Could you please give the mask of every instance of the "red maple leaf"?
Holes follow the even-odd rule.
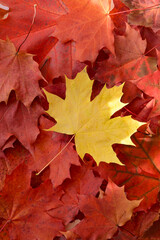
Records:
[[[117,156],[120,160],[126,166],[122,166],[115,164],[111,164],[107,165],[103,163],[100,164],[100,168],[101,176],[107,178],[108,174],[118,185],[125,185],[125,190],[129,199],[143,199],[138,209],[143,210],[149,209],[157,201],[157,197],[159,190],[160,167],[159,160],[159,153],[160,155],[159,148],[160,141],[159,134],[151,137],[140,132],[136,132],[132,137],[132,140],[136,146],[121,145],[117,144],[113,146]]]
[[[31,108],[26,108],[20,101],[16,101],[14,96],[12,95],[9,100],[7,105],[3,102],[0,103],[0,126],[1,130],[0,135],[0,148],[4,148],[6,142],[11,136],[15,136],[26,148],[32,152],[33,152],[32,144],[34,143],[39,133],[39,130],[37,125],[38,121],[38,119],[44,112],[44,110],[40,104],[38,100],[34,100],[34,101],[30,107]]]
[[[142,40],[139,31],[138,31],[126,24],[126,31],[123,36],[115,35],[115,50],[116,56],[112,55],[108,56],[110,58],[100,62],[97,62],[96,70],[95,79],[104,83],[109,87],[111,87],[119,83],[129,80],[133,80],[152,73],[156,68],[156,59],[145,55],[145,50],[147,45],[146,40]]]
[[[71,164],[78,165],[80,165],[79,159],[77,153],[74,149],[74,145],[71,141],[69,143],[70,137],[65,135],[53,132],[47,132],[41,131],[33,147],[34,147],[34,156],[31,160],[29,164],[31,169],[39,171],[45,166],[55,157],[55,158],[50,164],[50,178],[52,181],[54,188],[61,184],[66,178],[70,178],[70,168]],[[67,146],[63,151],[63,149],[67,144]],[[59,153],[62,151],[61,155]],[[58,156],[56,155],[59,154]]]
[[[145,236],[144,239],[143,238],[143,237],[146,231],[148,231],[152,226],[157,219],[158,221],[159,216],[158,215],[159,209],[159,205],[157,204],[155,205],[153,205],[149,212],[136,212],[131,219],[131,220],[126,223],[120,230],[117,236],[115,236],[114,240],[119,240],[126,239],[126,240],[138,239],[136,238],[143,240],[141,239],[145,240]],[[128,235],[128,239],[127,237]]]
[[[61,43],[59,40],[58,42],[55,46],[51,48],[47,55],[47,60],[44,59],[41,64],[43,76],[49,81],[60,76],[62,76],[65,74],[69,79],[75,78],[76,74],[82,70],[84,68],[85,64],[81,63],[80,62],[76,60],[75,55],[76,53],[75,42],[71,41],[66,43]],[[46,63],[44,62],[47,61]]]
[[[160,83],[160,71],[158,70],[154,72],[154,73],[139,79],[134,82],[135,85],[146,94],[154,98],[155,100],[155,105],[153,110],[151,114],[150,113],[150,117],[152,117],[160,114],[159,104],[160,100],[160,91],[159,87]]]
[[[107,47],[114,54],[114,39],[113,32],[114,26],[111,19],[109,15],[110,7],[110,0],[100,1],[91,1],[85,0],[81,2],[77,0],[73,2],[67,0],[63,2],[68,6],[69,10],[66,14],[57,19],[55,32],[52,34],[64,43],[72,40],[76,42],[76,59],[82,62],[88,60],[93,62],[98,55],[98,51],[104,47]]]
[[[26,51],[35,55],[35,59],[40,63],[44,58],[48,52],[56,43],[55,39],[50,35],[54,32],[55,21],[58,17],[66,13],[66,11],[64,8],[63,3],[57,0],[52,2],[48,1],[38,0],[27,0],[29,1],[23,0],[24,1],[16,0],[17,1],[9,0],[5,0],[5,5],[9,8],[8,12],[8,17],[5,21],[5,25],[1,20],[0,23],[0,27],[1,31],[0,34],[0,38],[6,40],[6,37],[10,39],[15,45],[17,49],[21,48],[21,49]],[[18,23],[21,22],[21,24]]]
[[[13,44],[8,40],[6,41],[0,40],[0,101],[4,101],[7,103],[9,96],[10,92],[13,90],[15,91],[17,99],[24,103],[24,105],[29,106],[30,106],[35,97],[38,96],[42,95],[39,85],[40,80],[45,83],[45,80],[41,74],[41,73],[38,68],[38,64],[32,59],[34,57],[30,54],[29,54],[21,52],[16,52],[16,50]]]
[[[137,25],[141,25],[147,27],[151,27],[156,31],[158,31],[160,28],[160,18],[159,1],[157,0],[123,0],[121,1],[127,5],[130,9],[137,9],[137,10],[130,13],[128,17],[128,21],[130,24]]]
[[[1,168],[0,175],[0,189],[1,191],[4,185],[5,181],[5,179],[7,174],[10,175],[14,169],[22,163],[28,158],[29,154],[29,152],[22,147],[22,145],[21,144],[19,148],[18,146],[18,152],[17,149],[17,143],[15,144],[14,142],[14,145],[10,146],[9,145],[6,147],[9,147],[2,152],[0,152],[0,170]],[[15,142],[15,139],[14,140]]]
[[[14,1],[14,2],[7,0],[5,4],[7,4],[10,9],[9,12],[9,20],[6,21],[5,25],[0,23],[1,29],[0,37],[5,39],[6,34],[14,43],[17,49],[20,47],[24,50],[31,53],[35,55],[36,60],[43,65],[46,60],[42,61],[46,56],[48,60],[47,67],[46,71],[45,71],[43,67],[43,73],[47,71],[47,80],[48,79],[61,76],[65,74],[69,77],[75,78],[74,77],[85,65],[75,60],[75,43],[71,42],[66,44],[59,43],[55,38],[51,36],[54,31],[55,20],[61,15],[67,13],[62,3],[55,1],[51,3],[48,1],[35,0],[33,1]],[[21,26],[16,24],[21,20]],[[24,41],[27,37],[29,33],[29,38],[25,41]],[[12,28],[12,24],[14,24],[14,28]],[[23,17],[23,23],[22,20],[22,15]],[[70,58],[70,61],[67,60]]]
[[[71,169],[71,179],[67,179],[61,186],[64,192],[64,193],[61,198],[61,204],[57,204],[59,205],[54,209],[52,209],[48,212],[53,216],[56,216],[61,218],[65,224],[67,224],[72,221],[75,218],[79,211],[79,195],[84,195],[88,196],[89,195],[96,196],[96,195],[99,191],[100,186],[102,182],[102,180],[100,177],[96,177],[94,174],[92,165],[90,165],[90,161],[87,165],[86,161],[81,167],[76,166],[72,166]]]
[[[33,25],[32,32],[30,35],[30,41],[26,41],[23,46],[23,49],[27,49],[39,46],[43,44],[45,39],[46,41],[54,29],[55,21],[59,16],[66,13],[64,9],[62,4],[57,0],[53,2],[40,0],[22,0],[24,1],[18,0],[6,0],[1,2],[9,8],[9,14],[7,19],[5,20],[5,24],[1,20],[0,25],[1,32],[0,33],[0,38],[5,40],[6,36],[14,42],[18,46],[22,43],[28,33],[29,30],[32,23],[33,16],[35,15],[35,20]],[[43,38],[43,43],[42,41]]]
[[[117,186],[110,180],[107,186],[104,197],[98,199],[92,196],[80,196],[80,210],[84,213],[85,217],[72,231],[79,235],[84,239],[97,239],[101,240],[106,239],[110,239],[118,231],[118,227],[122,226],[131,218],[133,209],[139,205],[140,201],[129,201],[126,197],[124,191],[124,187],[120,188]]]
[[[54,192],[50,181],[44,182],[46,183],[39,185],[41,186],[33,190],[30,186],[30,174],[26,166],[24,164],[16,168],[10,176],[7,176],[4,187],[0,193],[0,217],[1,221],[0,238],[6,240],[11,239],[24,240],[22,239],[28,240],[30,239],[51,240],[57,235],[59,231],[63,230],[62,222],[60,219],[51,217],[47,212],[47,207],[54,207],[59,199],[57,194],[57,199],[53,197]]]

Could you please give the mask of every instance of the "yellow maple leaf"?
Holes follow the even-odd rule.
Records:
[[[133,144],[130,137],[142,123],[134,120],[129,116],[123,117],[110,118],[112,114],[124,106],[120,99],[122,95],[122,85],[118,87],[116,86],[110,89],[108,89],[104,86],[99,95],[91,102],[90,98],[92,90],[93,81],[90,80],[85,70],[83,70],[74,80],[66,79],[66,96],[65,100],[55,95],[45,91],[49,104],[49,109],[47,112],[57,121],[56,125],[49,129],[49,130],[71,135],[75,134],[75,141],[76,149],[80,157],[83,159],[85,153],[89,153],[94,158],[97,163],[101,161],[110,162],[115,162],[121,164],[112,148],[113,143]]]

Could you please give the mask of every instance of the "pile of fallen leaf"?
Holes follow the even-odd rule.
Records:
[[[155,0],[22,0],[0,0],[0,239],[6,240],[139,240],[160,239],[160,132],[160,2]]]

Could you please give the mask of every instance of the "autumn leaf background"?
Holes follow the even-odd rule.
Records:
[[[160,4],[158,0],[61,0],[0,0],[0,239],[9,240],[137,240],[160,239],[160,106]]]

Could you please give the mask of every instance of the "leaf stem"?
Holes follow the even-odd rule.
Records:
[[[35,174],[38,175],[46,168],[51,164],[53,160],[57,158],[67,147],[73,139],[75,136],[74,134],[67,143],[61,150],[61,151],[56,154],[42,169],[37,173]]]
[[[5,227],[5,226],[12,220],[8,219],[5,224],[1,227],[0,232],[1,233]]]
[[[156,45],[149,50],[145,53],[145,56],[153,50],[157,48],[159,45],[160,47],[160,44],[158,44]]]
[[[40,68],[40,70],[42,70],[44,66],[45,66],[49,59],[48,57]]]
[[[16,55],[19,53],[20,49],[27,39],[31,31],[35,20],[36,14],[36,10],[37,4],[34,4],[34,12],[32,22],[29,30],[27,35],[23,41],[20,45],[16,53]]]
[[[141,11],[148,10],[155,8],[159,8],[160,6],[160,4],[156,4],[145,8],[133,9],[131,9],[119,12],[113,13],[108,14],[111,16],[120,14],[133,12],[135,11],[139,11],[143,10]]]

